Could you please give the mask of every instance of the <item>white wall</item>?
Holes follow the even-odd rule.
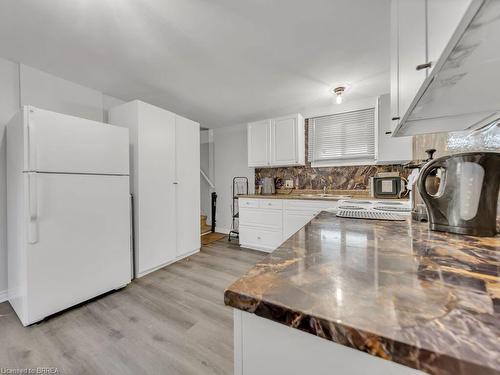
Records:
[[[216,191],[218,196],[216,217],[217,223],[216,231],[224,233],[228,233],[231,228],[232,218],[231,210],[232,196],[232,178],[238,176],[246,176],[249,180],[250,193],[254,192],[255,169],[248,167],[247,152],[247,132],[246,124],[242,124],[229,127],[219,128],[213,130],[214,144],[214,171]]]
[[[123,102],[119,99],[108,96],[100,92],[60,78],[54,76],[30,67],[0,58],[0,302],[5,299],[7,286],[7,252],[6,229],[7,224],[6,211],[6,194],[5,153],[6,149],[5,130],[5,125],[18,110],[21,105],[27,104],[63,113],[100,121],[107,119],[107,109]]]
[[[103,121],[103,94],[100,92],[57,77],[22,64],[20,66],[20,91],[21,105],[31,105],[61,113],[99,121]]]

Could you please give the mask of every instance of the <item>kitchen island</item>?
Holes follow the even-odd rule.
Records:
[[[272,373],[300,374],[306,371],[312,374],[449,374],[500,374],[500,237],[483,238],[428,231],[427,224],[408,221],[392,222],[336,218],[334,213],[322,212],[225,291],[225,303],[235,308],[235,374]]]

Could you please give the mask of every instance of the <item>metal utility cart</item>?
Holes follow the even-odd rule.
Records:
[[[239,196],[248,194],[248,177],[234,177],[232,185],[232,227],[228,237],[228,241],[231,241],[232,238],[239,238]]]

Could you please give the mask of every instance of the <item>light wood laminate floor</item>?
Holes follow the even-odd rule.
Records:
[[[125,288],[69,310],[34,326],[24,328],[8,303],[0,303],[0,368],[20,368],[57,367],[61,374],[135,374],[204,374],[233,374],[233,341],[232,310],[223,304],[223,290],[264,257],[263,253],[242,249],[225,239],[203,247],[200,253],[134,281]]]

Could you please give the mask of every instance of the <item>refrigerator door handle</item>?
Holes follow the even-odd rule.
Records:
[[[36,173],[28,173],[28,212],[29,216],[28,231],[28,241],[30,244],[34,244],[38,242],[38,210],[37,187],[37,178]]]
[[[28,119],[28,164],[29,162],[28,170],[33,171],[37,169],[36,166],[36,156],[37,158],[36,151],[35,131],[35,127],[32,119]]]

